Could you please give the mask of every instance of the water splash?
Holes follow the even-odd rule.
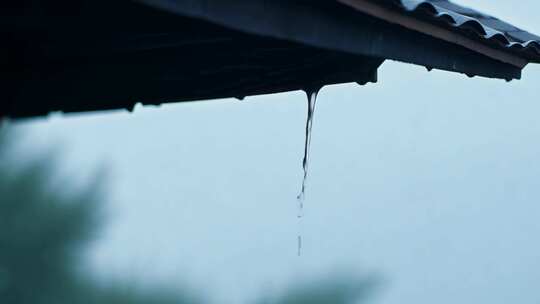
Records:
[[[299,218],[303,217],[303,211],[305,196],[306,185],[308,174],[309,159],[311,140],[313,120],[319,88],[316,89],[306,90],[307,99],[308,103],[308,107],[306,123],[305,132],[305,136],[304,155],[302,164],[303,170],[303,177],[302,184],[300,192],[297,197],[298,205],[298,212],[297,217]]]

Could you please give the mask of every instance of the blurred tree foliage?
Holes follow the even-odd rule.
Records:
[[[103,286],[94,282],[80,270],[81,254],[87,245],[95,236],[96,228],[101,226],[100,219],[100,190],[99,183],[93,183],[78,193],[70,193],[71,184],[53,184],[54,162],[48,157],[30,162],[22,162],[11,148],[12,135],[4,126],[0,131],[0,304],[96,304],[100,303],[119,304],[188,304],[204,303],[199,298],[181,292],[164,289],[160,290],[144,291],[119,284],[109,284]],[[377,284],[374,279],[343,278],[332,277],[326,280],[317,281],[292,288],[284,294],[260,299],[256,304],[350,304],[363,302]]]
[[[143,291],[117,284],[102,285],[92,281],[89,277],[80,271],[81,255],[88,243],[96,236],[96,232],[100,226],[100,182],[89,184],[86,189],[73,193],[72,184],[54,184],[54,162],[50,156],[29,162],[19,160],[11,144],[15,136],[4,129],[0,131],[0,304],[95,304],[99,303],[122,304],[156,303],[165,304],[193,304],[202,302],[179,292],[160,291]]]
[[[280,295],[272,295],[268,297],[260,299],[257,304],[343,304],[364,303],[372,296],[374,291],[379,287],[380,283],[379,279],[374,276],[370,276],[363,278],[355,276],[348,276],[336,274],[325,278],[302,283],[294,286]]]

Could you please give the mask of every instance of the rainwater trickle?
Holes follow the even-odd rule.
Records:
[[[307,89],[305,90],[307,97],[307,116],[305,130],[305,134],[304,155],[302,163],[303,172],[303,176],[301,188],[300,192],[297,197],[297,216],[300,226],[300,221],[303,216],[305,197],[306,185],[308,174],[309,161],[310,147],[311,143],[313,120],[317,99],[318,94],[320,87],[315,89]],[[299,228],[299,232],[297,240],[298,250],[298,256],[302,255],[301,254],[302,242],[302,236]]]
[[[303,207],[305,199],[306,182],[307,182],[310,152],[310,149],[312,133],[313,117],[316,105],[317,97],[318,93],[318,89],[316,90],[306,90],[307,97],[308,103],[308,107],[306,123],[305,132],[305,136],[304,155],[302,164],[303,170],[303,178],[300,192],[297,197],[298,205],[298,212],[297,217],[300,218],[303,216]]]

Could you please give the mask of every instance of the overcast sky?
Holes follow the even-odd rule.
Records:
[[[37,152],[55,146],[62,155],[63,173],[82,182],[99,167],[108,169],[108,223],[88,258],[96,273],[139,280],[158,279],[204,287],[217,303],[242,303],[259,293],[276,291],[300,279],[342,270],[380,274],[386,279],[386,286],[373,303],[491,303],[540,303],[540,245],[540,204],[540,65],[526,68],[521,81],[510,82],[474,78],[387,61],[380,70],[379,83],[362,87],[350,84],[325,87],[320,94],[313,130],[312,150],[304,218],[300,225],[296,218],[296,196],[300,188],[306,101],[302,92],[249,97],[243,101],[221,100],[138,108],[132,114],[122,111],[50,117],[21,123],[27,130],[26,144]],[[540,32],[540,1],[474,0],[459,2],[479,8],[535,32]],[[302,257],[296,255],[296,237],[299,230],[304,238]]]

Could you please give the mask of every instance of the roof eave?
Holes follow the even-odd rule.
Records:
[[[336,0],[368,15],[378,18],[390,23],[398,25],[433,37],[451,43],[455,44],[484,55],[491,58],[514,66],[523,69],[529,62],[529,60],[506,51],[500,50],[473,39],[437,25],[398,12],[371,0]]]

